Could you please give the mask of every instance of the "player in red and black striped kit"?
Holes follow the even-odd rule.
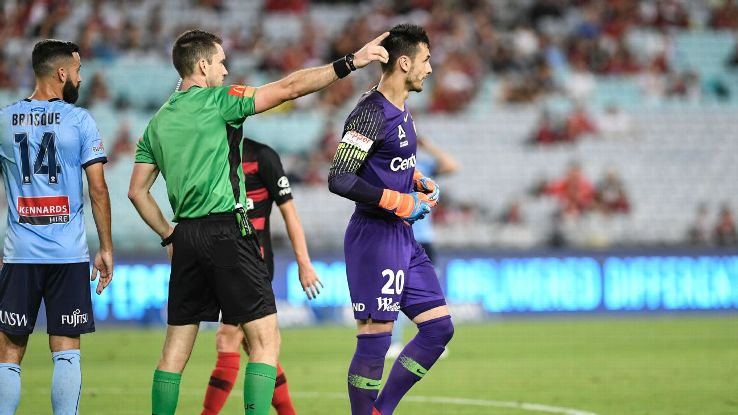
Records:
[[[322,284],[311,263],[302,227],[294,205],[291,188],[278,155],[272,148],[244,137],[243,142],[242,164],[247,192],[247,206],[248,216],[258,236],[269,274],[273,279],[274,267],[273,254],[271,244],[269,219],[273,202],[278,206],[283,217],[298,265],[300,282],[309,299],[314,298],[319,292],[319,288]],[[240,362],[240,348],[242,344],[248,353],[248,344],[245,343],[243,333],[238,326],[221,324],[216,335],[216,344],[218,352],[218,360],[212,373],[205,397],[203,415],[219,414],[236,380]],[[282,368],[279,364],[272,404],[279,415],[294,415],[295,411],[289,394],[285,376]],[[234,133],[241,134],[240,128]]]
[[[273,276],[274,268],[273,253],[271,247],[270,228],[269,219],[274,202],[283,211],[283,205],[293,199],[290,184],[285,174],[278,154],[270,147],[247,138],[243,138],[243,146],[242,165],[244,173],[245,186],[247,190],[247,208],[248,216],[256,231],[269,272]]]

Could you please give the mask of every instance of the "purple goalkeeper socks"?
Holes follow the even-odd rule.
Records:
[[[385,357],[391,341],[391,332],[372,334],[357,334],[357,347],[348,371],[348,390],[351,407],[352,415],[372,415],[372,406],[377,397],[380,387]]]
[[[443,352],[447,343],[451,340],[454,330],[450,316],[445,316],[418,324],[418,333],[405,347],[395,362],[385,385],[375,404],[376,409],[383,415],[391,415],[403,397],[417,381],[421,379],[432,366]]]

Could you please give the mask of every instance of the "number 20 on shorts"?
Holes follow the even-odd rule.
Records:
[[[382,271],[382,276],[389,278],[385,284],[382,288],[381,293],[383,294],[390,295],[401,294],[404,287],[404,279],[405,275],[403,270],[399,270],[396,272],[390,269],[386,269]]]

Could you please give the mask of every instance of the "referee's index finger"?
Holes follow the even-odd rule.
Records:
[[[389,36],[390,33],[388,32],[384,32],[373,40],[373,41],[369,43],[372,45],[379,45],[385,38]]]

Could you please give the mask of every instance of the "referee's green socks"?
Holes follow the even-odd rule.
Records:
[[[271,407],[271,403],[275,385],[277,371],[276,367],[263,363],[250,362],[246,365],[244,388],[244,406],[246,415],[268,415]]]
[[[177,407],[180,383],[181,379],[181,373],[175,373],[163,371],[156,369],[154,375],[152,389],[152,415],[174,415]]]

